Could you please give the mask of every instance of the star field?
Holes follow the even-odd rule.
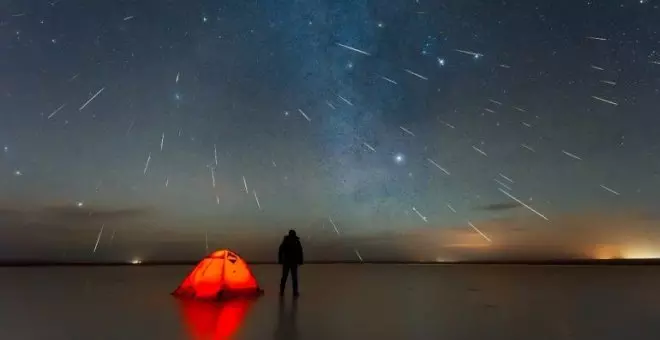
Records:
[[[257,258],[269,258],[256,249],[290,228],[298,228],[318,258],[379,259],[494,258],[506,253],[524,257],[541,248],[544,256],[590,256],[595,248],[614,242],[622,252],[644,240],[646,249],[660,250],[655,234],[653,212],[660,191],[659,152],[660,54],[660,4],[656,1],[387,1],[259,1],[228,3],[213,1],[116,1],[94,2],[65,0],[48,2],[9,1],[0,17],[0,194],[4,242],[1,257],[106,260],[158,257],[164,244],[176,244],[175,257],[197,256],[213,247],[234,245]],[[627,242],[612,236],[616,226],[595,225],[609,214],[633,217],[652,233]],[[547,243],[529,245],[541,235],[522,236],[508,227],[550,233]],[[589,232],[574,236],[570,221],[581,216]],[[375,245],[385,238],[398,249],[391,252]],[[456,254],[447,244],[468,244]],[[417,232],[429,233],[427,240],[413,239]],[[433,245],[408,249],[432,239]],[[563,240],[579,237],[579,246]]]

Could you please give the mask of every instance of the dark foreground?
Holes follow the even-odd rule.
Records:
[[[0,268],[2,296],[0,303],[0,338],[9,339],[405,339],[660,339],[660,266],[622,266],[388,265],[308,265],[301,269],[301,298],[295,302],[288,296],[281,303],[276,293],[280,269],[272,265],[259,265],[252,268],[267,294],[256,301],[237,301],[222,305],[182,302],[168,295],[191,268],[187,266],[41,267]]]

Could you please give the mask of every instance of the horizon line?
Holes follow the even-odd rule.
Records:
[[[564,259],[560,260],[494,260],[490,261],[486,260],[476,261],[359,261],[355,260],[343,261],[311,261],[303,264],[306,265],[360,264],[391,265],[494,265],[660,265],[660,259]],[[26,261],[0,261],[0,267],[38,267],[61,266],[160,266],[195,265],[200,261],[144,261],[137,263],[127,261],[123,262],[119,261],[98,262],[78,261]],[[250,265],[278,265],[278,262],[268,261],[245,261]]]

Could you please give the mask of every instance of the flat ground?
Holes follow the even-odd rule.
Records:
[[[0,268],[2,299],[0,303],[0,330],[6,339],[212,339],[226,337],[240,339],[624,339],[660,339],[660,266],[558,266],[486,265],[306,265],[301,270],[301,298],[294,303],[289,294],[283,301],[277,297],[279,267],[261,264],[252,268],[267,294],[255,301],[244,301],[221,305],[183,303],[169,295],[191,268],[184,266],[140,267],[48,267]]]

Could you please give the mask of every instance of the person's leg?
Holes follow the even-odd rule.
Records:
[[[292,267],[291,265],[291,274],[292,278],[293,290],[294,296],[298,296],[299,295],[298,284],[298,267],[297,265],[293,265]]]
[[[282,273],[280,285],[280,295],[283,295],[284,293],[287,279],[289,270],[289,266],[285,264],[283,265],[282,266]]]

